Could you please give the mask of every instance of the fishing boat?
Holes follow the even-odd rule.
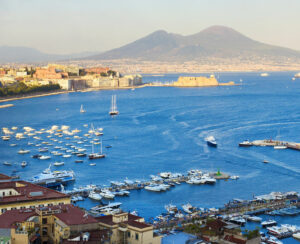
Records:
[[[80,113],[85,113],[86,111],[86,109],[85,111],[82,104],[80,108]]]
[[[54,166],[60,166],[64,165],[64,162],[56,162],[55,161]]]
[[[112,95],[111,109],[109,113],[111,116],[118,115],[119,113],[117,109],[116,100],[116,95]]]
[[[217,147],[217,143],[214,137],[213,136],[209,136],[205,138],[205,142],[206,141],[208,146],[215,147]]]
[[[59,186],[62,184],[66,184],[75,180],[75,173],[72,171],[65,171],[67,170],[61,171],[51,171],[51,163],[48,168],[38,175],[34,176],[30,181],[32,183],[48,187],[54,187]]]
[[[25,161],[24,160],[21,164],[21,167],[26,167],[27,166],[27,162]]]
[[[100,153],[95,153],[94,150],[94,144],[92,144],[92,152],[93,153],[89,154],[89,159],[98,159],[105,158],[105,156],[102,152],[102,141],[101,141],[100,145],[101,143],[100,149]]]

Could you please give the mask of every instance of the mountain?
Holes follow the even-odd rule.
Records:
[[[87,52],[65,55],[48,54],[38,51],[37,49],[25,47],[11,46],[0,46],[0,63],[10,63],[8,62],[25,63],[45,62],[54,61],[65,60],[82,58],[87,56],[94,55],[95,55],[95,52]]]
[[[300,58],[300,52],[291,49],[265,44],[251,39],[234,30],[234,29],[222,26],[213,26],[193,35],[184,36],[177,34],[168,33],[162,30],[157,31],[143,38],[137,40],[124,46],[96,55],[85,58],[86,59],[100,60],[119,59],[139,59],[153,61],[183,61],[200,60],[204,58],[233,58],[237,57],[241,59],[258,58],[265,59],[280,58]]]

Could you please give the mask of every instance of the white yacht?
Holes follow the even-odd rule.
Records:
[[[93,191],[91,191],[88,196],[90,198],[94,200],[100,201],[102,198],[102,196],[100,194]]]
[[[207,141],[208,146],[215,147],[217,147],[217,143],[214,137],[213,136],[209,136],[205,138],[206,143]]]
[[[64,165],[64,162],[56,162],[55,161],[54,166],[60,166]]]
[[[100,194],[101,196],[107,199],[114,199],[115,195],[111,192],[108,190],[102,190]]]
[[[39,157],[39,159],[44,160],[50,159],[52,157],[50,156],[43,155]]]

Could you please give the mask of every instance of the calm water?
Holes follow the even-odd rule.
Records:
[[[238,143],[246,139],[252,140],[269,138],[300,142],[300,80],[292,81],[293,73],[292,72],[271,73],[269,77],[260,77],[259,73],[221,73],[219,78],[221,82],[234,81],[242,85],[231,87],[194,88],[169,88],[158,87],[129,90],[100,91],[84,93],[80,92],[53,96],[13,101],[14,107],[4,109],[0,109],[0,127],[30,126],[36,129],[49,128],[53,125],[68,125],[73,129],[77,128],[86,131],[83,125],[87,123],[104,129],[103,144],[113,146],[109,149],[104,148],[107,158],[98,161],[95,167],[89,166],[87,158],[83,164],[74,164],[75,156],[69,159],[53,158],[47,161],[30,159],[30,155],[17,155],[19,148],[29,148],[33,154],[39,147],[27,146],[28,139],[15,142],[19,145],[15,147],[8,146],[16,140],[6,142],[0,141],[1,158],[0,171],[10,175],[13,170],[19,170],[18,174],[25,180],[39,173],[55,160],[61,159],[66,164],[58,169],[73,169],[76,174],[75,186],[85,185],[90,183],[108,185],[111,180],[138,179],[148,179],[150,174],[156,174],[163,171],[180,172],[184,173],[188,170],[196,168],[206,171],[215,171],[219,169],[223,172],[240,176],[239,180],[220,181],[214,186],[200,186],[183,184],[163,193],[155,193],[142,190],[131,192],[130,197],[116,198],[116,201],[121,201],[125,210],[138,210],[139,214],[147,218],[158,215],[164,210],[164,205],[170,203],[180,205],[187,202],[200,207],[219,207],[233,198],[251,199],[255,195],[264,194],[274,191],[300,191],[300,151],[276,150],[266,147],[239,148]],[[119,116],[112,118],[108,115],[112,94],[116,94]],[[144,76],[144,82],[177,80],[178,75],[167,75],[160,77]],[[218,143],[218,148],[209,148],[203,139],[208,135],[213,135]],[[281,220],[283,222],[300,224],[300,217]],[[97,203],[88,200],[77,204],[89,208]],[[10,167],[2,165],[5,160],[18,164]],[[84,115],[78,113],[82,103],[87,111]],[[19,165],[25,159],[29,164],[24,170]],[[269,165],[261,162],[265,159],[269,160]],[[284,242],[293,242],[292,238]]]

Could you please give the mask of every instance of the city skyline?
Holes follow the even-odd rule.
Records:
[[[0,0],[0,19],[1,23],[0,30],[2,34],[0,41],[0,46],[17,46],[32,47],[46,53],[55,54],[63,54],[83,52],[101,52],[122,46],[147,35],[157,30],[165,30],[169,32],[184,35],[193,34],[213,25],[222,25],[230,27],[255,40],[266,43],[300,50],[300,34],[295,31],[300,27],[300,18],[297,13],[300,3],[294,0],[290,1],[288,7],[285,1],[280,0],[274,1],[246,1],[240,2],[235,0],[223,1],[172,1],[142,1],[133,0],[125,1],[117,0],[108,2],[91,0],[87,1],[74,0],[58,1],[42,1],[32,0],[24,2],[17,0],[10,1]]]

